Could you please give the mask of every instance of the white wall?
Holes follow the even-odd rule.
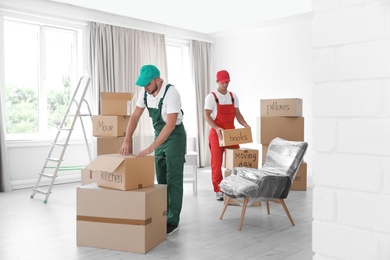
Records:
[[[216,89],[215,74],[218,70],[225,69],[229,71],[231,78],[229,90],[238,94],[240,105],[240,109],[246,120],[253,130],[254,141],[259,143],[259,135],[260,99],[277,98],[303,98],[303,115],[305,119],[305,139],[309,144],[309,149],[304,159],[308,164],[308,175],[312,170],[312,100],[311,96],[312,82],[312,71],[311,24],[312,14],[310,13],[276,21],[253,28],[244,30],[215,35],[215,43],[212,48],[212,60],[213,76],[211,80],[213,84],[212,89]],[[261,144],[251,145],[261,150]],[[240,126],[237,122],[236,127]]]
[[[313,118],[314,165],[313,218],[313,248],[315,260],[330,259],[390,259],[390,110],[390,2],[386,0],[362,0],[358,1],[344,0],[333,1],[313,0],[314,14],[312,30],[314,54],[313,65]]]

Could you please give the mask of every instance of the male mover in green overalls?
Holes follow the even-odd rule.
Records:
[[[147,108],[153,123],[155,136],[151,145],[137,154],[136,156],[145,156],[154,152],[157,182],[160,184],[167,184],[167,236],[178,230],[183,198],[183,172],[185,160],[186,138],[185,129],[183,123],[183,113],[181,109],[181,103],[180,94],[174,86],[166,83],[160,77],[160,71],[153,65],[146,65],[141,68],[136,84],[145,89],[140,91],[137,101],[135,110],[131,116],[128,125],[125,139],[120,150],[121,155],[128,155],[132,150],[132,137],[143,111]]]

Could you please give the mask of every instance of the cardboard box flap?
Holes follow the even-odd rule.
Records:
[[[113,172],[119,167],[124,160],[124,158],[117,157],[99,156],[89,164],[86,168],[94,171],[98,171]]]
[[[133,94],[131,93],[126,93],[108,92],[101,92],[101,98],[104,100],[132,100],[133,96]]]

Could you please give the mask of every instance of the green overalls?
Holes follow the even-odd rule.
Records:
[[[155,161],[156,175],[158,184],[167,184],[167,224],[174,225],[178,225],[180,220],[180,213],[182,208],[183,194],[183,173],[185,160],[186,136],[184,125],[182,124],[177,125],[168,138],[168,139],[155,150]],[[171,84],[168,84],[164,94],[158,105],[158,109],[149,108],[147,104],[147,95],[145,91],[144,102],[149,112],[149,116],[152,118],[155,136],[154,135],[155,140],[166,123],[162,120],[161,112],[163,101],[168,90]]]

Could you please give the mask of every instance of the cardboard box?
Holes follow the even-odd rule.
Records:
[[[125,137],[97,137],[96,140],[96,144],[97,156],[107,154],[112,154],[119,153],[121,147],[124,141]]]
[[[269,144],[274,138],[279,137],[291,141],[304,141],[304,117],[260,117],[260,144]]]
[[[247,128],[227,129],[222,131],[223,140],[219,140],[219,142],[221,147],[225,147],[235,145],[247,143],[251,143],[252,141],[252,137],[251,128]]]
[[[86,168],[81,170],[81,185],[86,185],[92,183],[97,183],[99,177],[99,173],[101,173],[96,171],[92,171]]]
[[[95,115],[92,117],[93,129],[93,136],[98,137],[116,137],[125,136],[127,129],[127,125],[130,117],[128,116],[109,116]]]
[[[281,99],[261,99],[260,102],[260,106],[261,116],[272,116],[295,117],[302,117],[302,99],[296,98],[285,98]]]
[[[262,163],[264,163],[266,158],[266,156],[269,146],[269,144],[262,144]]]
[[[130,191],[122,191],[99,187],[95,183],[77,187],[76,192],[77,199],[76,216],[76,238],[78,246],[86,246],[139,253],[145,253],[158,245],[166,239],[167,185],[156,185],[152,187]]]
[[[121,115],[130,116],[131,114],[131,101],[133,97],[133,93],[104,92],[100,92],[101,98],[101,110],[100,114],[103,115]]]
[[[244,148],[234,149],[228,148],[226,149],[225,150],[225,168],[232,170],[235,166],[236,167],[258,168],[258,155],[259,151],[255,149],[250,149]]]
[[[229,205],[242,205],[243,201],[241,202],[236,199],[230,199],[228,206]],[[228,177],[232,172],[232,170],[228,169],[227,168],[224,172],[224,177]],[[259,200],[254,202],[248,206],[259,206],[261,205],[261,201]],[[228,196],[224,194],[224,204],[228,204],[227,203]]]
[[[307,190],[307,163],[303,161],[300,166],[292,184],[290,190],[305,191]]]
[[[92,171],[99,171],[99,176],[97,182],[98,186],[121,190],[131,190],[154,186],[154,156],[136,157],[132,155],[126,156],[119,154],[108,154],[99,156],[92,161],[86,168]]]

